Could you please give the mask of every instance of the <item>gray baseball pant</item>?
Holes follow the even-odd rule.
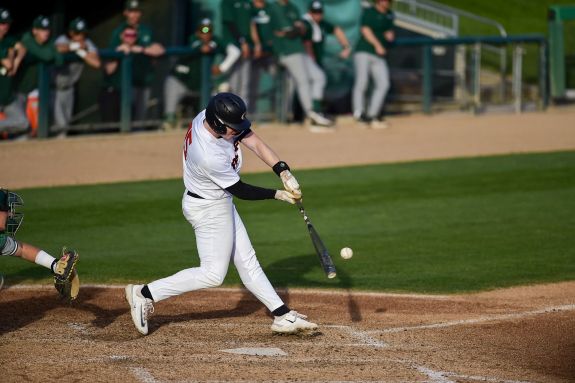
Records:
[[[236,62],[232,68],[229,78],[229,83],[231,92],[235,93],[243,99],[247,104],[249,100],[250,77],[251,67],[251,60],[240,57]]]
[[[368,87],[369,77],[373,80],[374,86],[370,101],[366,112],[368,117],[372,118],[377,117],[381,109],[390,86],[389,73],[388,67],[385,59],[376,55],[364,52],[359,52],[354,54],[355,79],[353,90],[352,99],[353,114],[357,119],[365,110],[365,94]]]
[[[73,110],[74,102],[74,89],[75,88],[71,87],[63,90],[57,89],[55,93],[54,108],[54,113],[55,125],[61,127],[67,127],[71,119]]]
[[[164,96],[165,100],[164,109],[165,115],[173,114],[176,113],[177,105],[184,95],[192,93],[185,85],[175,77],[170,75],[166,79],[164,86]]]
[[[147,109],[148,103],[150,99],[151,93],[151,89],[148,87],[133,87],[132,90],[134,113],[132,117],[134,121],[139,121],[146,120]]]
[[[326,77],[323,71],[310,56],[304,53],[296,53],[279,58],[280,62],[286,69],[295,82],[295,86],[303,109],[307,113],[312,110],[312,100],[323,100],[323,96],[326,83]]]
[[[0,119],[0,131],[6,131],[10,133],[17,133],[22,132],[27,130],[29,124],[28,120],[24,111],[23,105],[25,105],[25,96],[18,95],[14,101],[3,108],[3,112],[5,115],[5,119]]]

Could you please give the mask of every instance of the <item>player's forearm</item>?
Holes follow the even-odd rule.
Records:
[[[226,47],[226,56],[219,66],[220,71],[223,73],[227,72],[239,58],[241,56],[241,52],[239,48],[232,44],[228,44]]]
[[[265,163],[269,166],[272,167],[280,160],[279,156],[262,140],[256,134],[252,132],[251,134],[243,139],[242,142],[245,145]]]
[[[377,49],[379,48],[382,49],[383,47],[380,42],[376,37],[373,32],[371,28],[364,26],[361,28],[361,32],[365,39]]]
[[[273,199],[275,198],[276,190],[272,189],[264,188],[244,183],[240,180],[235,184],[225,189],[229,192],[234,196],[240,199],[247,200],[258,200]]]
[[[334,34],[336,37],[341,46],[345,49],[348,48],[350,48],[350,44],[344,32],[340,27],[336,27],[334,30]]]

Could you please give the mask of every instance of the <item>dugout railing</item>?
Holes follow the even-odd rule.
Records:
[[[538,107],[543,110],[547,107],[549,98],[548,83],[548,44],[545,36],[537,34],[529,35],[459,37],[439,39],[422,37],[410,38],[398,38],[394,44],[396,48],[404,48],[415,47],[421,56],[421,67],[415,70],[419,87],[418,102],[423,113],[430,114],[436,101],[434,95],[435,56],[438,47],[471,47],[471,61],[464,75],[455,73],[456,81],[469,83],[468,101],[470,109],[475,112],[480,111],[482,107],[480,83],[482,70],[481,65],[481,53],[482,45],[501,46],[510,46],[512,51],[512,98],[511,109],[518,113],[522,111],[523,57],[525,44],[535,44],[538,48],[538,92],[539,96]],[[132,120],[131,101],[132,56],[106,49],[100,51],[101,59],[120,59],[121,79],[120,122],[111,124],[124,134],[130,132],[135,125]],[[39,93],[38,120],[37,136],[42,139],[50,136],[50,110],[51,88],[50,65],[40,64],[38,89]],[[201,89],[198,90],[201,105],[205,105],[213,89],[211,71],[212,58],[202,57]],[[275,110],[276,120],[286,121],[286,111],[282,106],[287,104],[285,88],[282,79],[287,75],[282,71],[278,71],[276,85],[278,96]],[[189,54],[192,50],[187,47],[167,47],[165,57],[173,57]],[[98,123],[92,123],[91,127],[98,127]],[[461,76],[466,77],[462,81]]]

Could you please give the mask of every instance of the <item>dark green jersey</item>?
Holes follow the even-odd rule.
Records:
[[[241,41],[245,41],[252,45],[252,42],[250,30],[250,25],[252,10],[252,4],[251,0],[221,0],[221,16],[223,32],[222,37],[225,44],[232,43],[238,46],[240,45]]]
[[[271,18],[270,22],[273,28],[274,33],[273,40],[273,44],[274,52],[279,56],[284,56],[296,53],[304,53],[305,51],[300,35],[294,36],[277,36],[274,32],[284,32],[293,30],[295,21],[301,22],[301,16],[297,7],[290,2],[284,3],[277,1],[270,5],[270,14]]]
[[[17,88],[18,92],[27,94],[38,87],[38,64],[42,63],[59,65],[63,65],[63,57],[56,49],[53,39],[50,39],[42,45],[38,44],[31,33],[32,32],[26,32],[23,36],[21,42],[27,50],[26,54],[16,76]]]
[[[131,53],[132,59],[132,85],[135,87],[149,87],[154,77],[154,69],[152,63],[151,58],[142,53]],[[122,64],[122,60],[118,60],[118,65],[116,70],[111,74],[104,76],[103,85],[105,87],[111,87],[118,90],[121,89]]]
[[[136,42],[136,45],[146,47],[153,43],[153,36],[151,28],[146,25],[140,24],[136,27],[138,35]],[[128,26],[127,22],[124,22],[113,31],[109,47],[112,49],[114,49],[122,43],[121,39],[121,35],[124,30]]]
[[[212,50],[208,53],[201,52],[201,48],[204,43],[193,34],[190,38],[190,43],[189,45],[192,50],[192,53],[180,57],[180,58],[171,70],[170,73],[178,79],[191,90],[199,89],[201,85],[202,67],[202,57],[214,57],[217,55],[226,53],[226,45],[224,45],[220,39],[213,38],[208,44]]]
[[[270,22],[271,21],[270,10],[270,5],[266,2],[263,8],[252,7],[252,16],[251,21],[256,24],[256,26],[263,50],[270,53],[273,49],[273,28]]]
[[[361,27],[366,26],[370,28],[375,36],[382,45],[383,47],[388,48],[391,43],[385,39],[384,34],[385,32],[393,29],[395,16],[393,12],[389,11],[384,13],[378,11],[374,8],[369,8],[364,10],[361,22]],[[356,47],[356,51],[360,51],[375,54],[375,47],[365,39],[362,33],[360,39]]]
[[[0,106],[11,104],[14,99],[13,77],[9,76],[5,73],[5,69],[0,65],[0,69],[4,69],[0,74]],[[16,39],[10,36],[6,36],[0,40],[0,60],[7,58],[10,50],[14,47],[16,43]]]
[[[304,36],[304,40],[308,40],[312,42],[313,49],[316,60],[319,65],[321,65],[323,60],[325,40],[327,35],[334,33],[334,25],[322,19],[319,23],[315,23],[307,13],[303,18],[306,26],[306,32]]]
[[[132,53],[132,84],[136,87],[148,87],[153,82],[155,75],[152,58],[142,53],[136,54]],[[152,30],[145,25],[139,24],[137,28],[138,36],[135,45],[146,47],[153,43]],[[113,74],[105,76],[104,81],[104,86],[120,89],[121,79],[121,60],[119,60],[118,67]],[[114,50],[122,44],[121,34],[128,25],[125,21],[120,26],[113,31],[110,48]]]

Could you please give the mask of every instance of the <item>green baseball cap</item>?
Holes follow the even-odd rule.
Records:
[[[125,9],[128,10],[141,10],[140,3],[138,0],[128,0],[127,2],[126,0]]]
[[[310,11],[313,12],[322,13],[323,11],[323,5],[321,1],[315,0],[310,4]]]
[[[87,32],[87,26],[86,21],[82,18],[78,17],[71,21],[69,25],[69,30],[70,30],[77,33]]]
[[[41,15],[40,14],[33,22],[33,28],[40,29],[50,29],[50,21],[48,17]]]
[[[208,18],[203,18],[200,23],[198,27],[198,31],[199,31],[202,33],[208,33],[212,31],[212,21]]]
[[[12,21],[12,19],[10,13],[7,9],[1,8],[0,9],[0,23],[11,23]]]

